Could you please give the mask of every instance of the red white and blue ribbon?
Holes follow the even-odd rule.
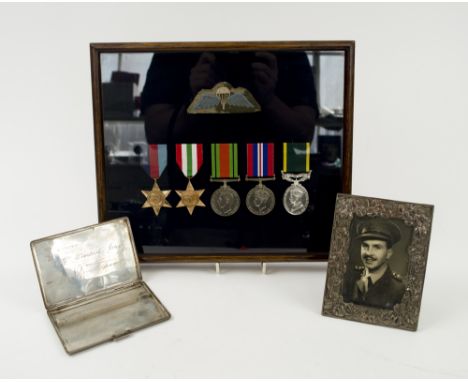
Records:
[[[275,173],[274,168],[274,143],[254,143],[252,144],[247,144],[247,175],[249,178],[253,178],[274,177]]]

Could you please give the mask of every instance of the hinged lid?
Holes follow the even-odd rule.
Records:
[[[45,305],[47,309],[59,307],[75,300],[84,298],[101,291],[141,280],[141,276],[129,222],[127,218],[118,219],[41,239],[31,242],[31,247]]]

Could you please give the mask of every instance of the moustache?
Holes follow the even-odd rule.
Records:
[[[376,259],[374,256],[370,255],[364,255],[363,257],[365,261],[366,261],[370,260],[375,261]]]

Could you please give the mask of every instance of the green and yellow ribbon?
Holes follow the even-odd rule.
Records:
[[[310,143],[283,143],[283,173],[306,173],[310,171]]]

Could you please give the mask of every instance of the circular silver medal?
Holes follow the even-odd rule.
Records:
[[[213,210],[217,215],[225,217],[230,216],[236,213],[240,206],[240,198],[236,191],[227,185],[223,185],[212,194],[210,201],[211,206]]]
[[[283,203],[284,207],[289,214],[294,215],[300,215],[305,212],[308,206],[309,202],[309,196],[307,190],[300,184],[295,182],[290,186],[286,189],[283,198]]]
[[[274,208],[275,204],[275,197],[273,192],[262,184],[258,184],[252,189],[248,193],[246,199],[246,204],[249,211],[253,214],[258,216],[262,216],[266,215],[271,212]]]

